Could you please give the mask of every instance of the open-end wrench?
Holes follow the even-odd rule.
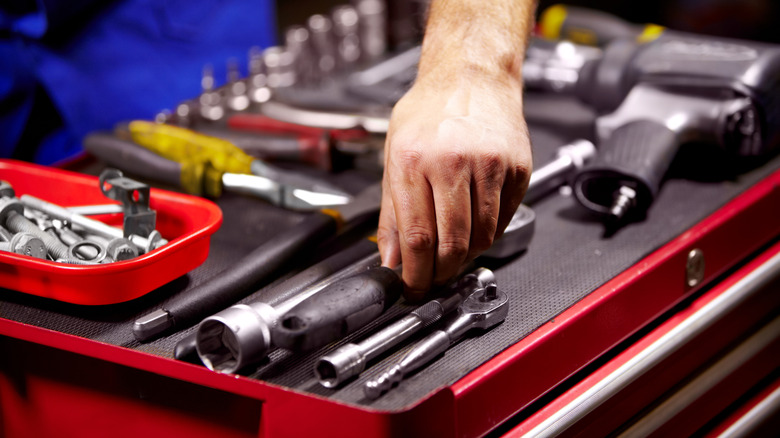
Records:
[[[448,314],[458,308],[464,299],[476,290],[495,283],[495,276],[491,270],[483,268],[478,268],[447,287],[445,292],[438,298],[432,300],[419,307],[404,317],[367,338],[359,343],[349,343],[322,357],[315,363],[315,373],[323,386],[333,388],[350,378],[359,374],[365,369],[367,362],[387,351],[420,330],[435,323]]]
[[[403,380],[404,376],[428,363],[466,335],[472,329],[487,330],[503,321],[508,313],[508,296],[503,292],[498,290],[495,283],[491,283],[484,288],[477,289],[459,306],[457,316],[444,328],[435,331],[415,345],[405,356],[381,375],[365,384],[364,391],[367,398],[375,399]]]

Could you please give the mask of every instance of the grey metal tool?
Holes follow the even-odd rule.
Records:
[[[272,328],[277,325],[281,317],[300,303],[313,296],[334,282],[380,265],[379,253],[373,253],[333,275],[325,278],[301,290],[296,290],[295,286],[285,282],[268,294],[269,298],[250,303],[234,305],[202,320],[196,332],[196,346],[198,355],[207,368],[216,371],[228,373],[235,372],[248,365],[261,361],[275,345],[272,334]],[[294,278],[293,282],[301,281]]]
[[[483,288],[496,281],[493,272],[485,268],[478,268],[448,286],[442,296],[428,302],[397,321],[358,343],[348,343],[334,351],[320,358],[315,364],[314,370],[320,384],[328,388],[334,388],[349,379],[361,373],[365,368],[367,363],[422,329],[429,326],[456,309],[474,290]]]
[[[476,290],[459,306],[457,316],[445,327],[434,332],[416,344],[402,359],[381,375],[365,384],[364,391],[367,398],[375,399],[402,381],[405,375],[423,366],[440,354],[444,353],[450,346],[461,339],[472,329],[487,330],[504,321],[508,313],[508,296],[497,288],[494,282],[485,287]]]

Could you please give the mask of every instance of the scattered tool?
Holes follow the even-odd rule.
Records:
[[[365,325],[379,316],[400,297],[403,288],[403,284],[397,272],[392,269],[380,266],[336,282],[308,299],[303,301],[285,313],[278,325],[273,328],[275,345],[294,351],[308,351],[344,337]]]
[[[237,305],[202,321],[198,330],[201,360],[211,369],[226,372],[233,372],[265,357],[271,347],[280,345],[271,331],[282,315],[313,294],[311,289],[297,297],[277,306],[281,300],[266,299],[257,304]],[[538,168],[532,176],[526,196],[532,200],[538,199],[558,185],[562,184],[596,152],[591,142],[579,140],[560,148],[554,160],[546,165]],[[483,257],[504,258],[522,251],[526,249],[533,234],[535,215],[527,206],[521,206],[502,237],[494,243],[495,249],[488,250]],[[177,357],[189,355],[194,340],[190,339],[182,342]],[[289,288],[293,291],[300,291],[294,285],[300,281],[296,280],[291,284],[281,284],[278,289]],[[478,277],[484,286],[488,281],[484,279],[488,270],[480,270]],[[270,298],[278,293],[275,287],[274,292],[269,292]],[[274,306],[273,312],[268,310],[268,305]],[[292,345],[294,341],[289,341],[287,345]],[[374,257],[378,260],[379,256],[375,253]]]
[[[339,194],[298,189],[264,177],[242,174],[216,172],[200,163],[194,162],[178,162],[167,159],[128,140],[119,138],[111,133],[90,133],[84,140],[84,146],[86,150],[106,163],[122,169],[131,174],[181,188],[191,194],[217,197],[221,195],[222,190],[254,196],[278,206],[294,210],[309,211],[335,205],[343,205],[349,201],[349,197]]]
[[[508,313],[508,296],[497,288],[496,283],[491,283],[484,288],[478,289],[468,296],[458,308],[457,315],[449,322],[445,328],[439,329],[420,341],[399,361],[379,377],[366,383],[364,388],[366,397],[374,400],[403,380],[404,376],[428,363],[438,355],[443,353],[452,345],[461,339],[472,329],[487,330],[504,321]]]
[[[209,368],[220,371],[233,372],[255,361],[261,360],[273,346],[270,329],[284,312],[339,278],[357,273],[380,264],[376,243],[371,239],[363,239],[356,243],[311,266],[277,285],[268,286],[252,294],[250,303],[232,306],[204,319],[196,332],[178,342],[174,351],[174,357],[179,360],[192,361],[199,358],[196,345],[199,334],[202,338],[202,348]],[[233,326],[241,329],[232,333],[237,342],[229,344],[237,347],[226,350],[221,347],[222,332],[218,329],[220,325],[224,325],[223,331],[230,331]],[[238,320],[252,322],[251,326],[234,323]],[[200,331],[216,334],[212,340]],[[253,318],[245,319],[240,314],[253,315]]]
[[[303,250],[312,248],[337,232],[345,224],[352,226],[376,220],[381,198],[381,185],[376,183],[363,190],[349,204],[313,213],[296,226],[282,231],[220,274],[166,303],[165,307],[156,310],[136,320],[132,330],[137,339],[146,341],[174,328],[184,328],[215,311],[227,307],[258,287],[260,283],[269,279]]]
[[[440,297],[430,301],[414,310],[409,314],[367,338],[359,343],[349,343],[322,357],[316,362],[314,370],[320,384],[328,388],[335,388],[343,382],[361,373],[365,368],[367,363],[400,343],[415,333],[435,323],[458,307],[466,297],[471,295],[475,289],[480,289],[495,282],[495,277],[491,270],[483,268],[478,269],[462,277],[447,287]]]
[[[252,174],[267,178],[282,185],[291,187],[293,191],[298,190],[328,194],[348,198],[348,194],[324,181],[281,169],[270,165],[247,154],[231,143],[223,139],[209,136],[184,128],[147,121],[136,120],[117,128],[119,135],[129,135],[134,142],[168,159],[183,163],[192,163],[205,166],[218,174],[228,173],[237,174]]]

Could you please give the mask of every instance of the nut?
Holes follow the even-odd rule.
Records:
[[[129,260],[138,256],[138,251],[134,245],[129,240],[122,238],[117,238],[110,241],[107,246],[107,255],[116,261],[120,261]]]

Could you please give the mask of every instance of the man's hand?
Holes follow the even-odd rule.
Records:
[[[482,78],[476,72],[473,78],[466,74],[453,84],[439,84],[419,81],[394,108],[385,149],[385,168],[378,238],[383,264],[392,267],[403,261],[403,276],[407,299],[417,299],[434,284],[443,283],[460,272],[464,265],[484,251],[501,235],[521,201],[526,189],[531,170],[531,150],[522,110],[522,90],[519,83]]]

